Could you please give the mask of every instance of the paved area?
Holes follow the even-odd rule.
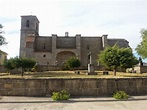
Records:
[[[54,101],[50,98],[46,97],[19,97],[5,96],[1,96],[0,103],[0,110],[147,110],[147,96],[133,96],[127,100],[116,100],[110,97],[90,97],[84,98],[86,97],[76,98],[70,98],[70,100],[66,101],[62,101],[58,102]]]

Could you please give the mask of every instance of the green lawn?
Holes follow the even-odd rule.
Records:
[[[54,71],[38,72],[26,72],[23,77],[24,78],[121,78],[136,77],[147,77],[147,73],[140,74],[138,73],[129,73],[117,72],[117,74],[118,75],[114,76],[112,71],[109,71],[109,75],[103,75],[102,71],[96,71],[97,75],[86,75],[86,69],[85,72],[83,69],[82,71],[81,69],[80,74],[75,74],[75,72],[73,71]],[[0,73],[0,78],[22,78],[21,74],[10,75],[9,73]]]

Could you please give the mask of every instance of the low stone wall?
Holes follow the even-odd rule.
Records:
[[[60,78],[52,79],[17,79],[1,78],[0,81],[0,95],[13,96],[44,96],[49,95],[54,91],[60,91],[64,89],[68,91],[73,96],[109,96],[111,95],[118,90],[122,90],[126,92],[130,95],[147,95],[147,78],[135,78],[115,79],[92,79],[88,78],[84,79],[80,78],[76,78],[70,79],[72,78],[64,79],[58,79]]]
[[[64,70],[64,66],[60,66],[46,65],[39,65],[38,67],[38,71],[53,71],[60,70]],[[101,71],[105,69],[103,66],[94,66],[94,70],[98,70]],[[80,70],[87,70],[88,68],[88,64],[86,68],[85,66],[81,66],[77,69]]]
[[[38,71],[42,72],[43,71],[53,71],[64,70],[64,66],[60,66],[46,65],[39,65],[38,67]],[[0,65],[0,73],[7,72],[7,69],[2,65]],[[105,69],[104,67],[100,66],[94,66],[94,69],[97,70],[101,71]],[[14,69],[16,70],[11,70],[11,73],[21,73],[21,69]],[[82,66],[77,69],[82,70],[87,70],[88,66],[87,67],[83,66]]]
[[[147,73],[147,66],[138,66],[138,65],[134,67],[134,69],[136,72],[137,73]]]
[[[38,67],[38,71],[52,71],[59,70],[63,70],[64,67],[62,66],[56,66],[44,65],[39,65]]]

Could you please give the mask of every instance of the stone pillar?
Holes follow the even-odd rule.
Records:
[[[56,34],[52,34],[52,64],[55,65],[56,65],[56,61],[55,63],[56,59],[56,48],[57,36]]]
[[[95,74],[94,69],[94,65],[92,64],[88,64],[88,75],[92,75]]]
[[[77,53],[76,53],[79,60],[81,60],[81,35],[80,34],[76,34],[76,47]]]
[[[89,64],[92,64],[92,59],[91,52],[88,53]]]
[[[86,74],[91,75],[96,75],[96,73],[94,71],[94,65],[92,63],[92,59],[91,52],[89,52],[88,57],[90,61],[88,65],[88,73]]]
[[[103,50],[107,45],[107,36],[109,35],[102,35],[102,42]]]

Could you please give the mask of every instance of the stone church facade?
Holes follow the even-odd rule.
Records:
[[[37,17],[35,16],[29,15],[31,16],[21,16],[21,20],[20,47],[20,55],[18,56],[23,57],[34,58],[39,65],[61,66],[63,66],[64,62],[69,58],[74,56],[80,59],[81,63],[81,66],[83,66],[87,67],[88,62],[89,64],[88,53],[91,52],[92,54],[92,63],[96,66],[98,65],[97,61],[98,55],[102,49],[103,50],[107,45],[112,46],[117,43],[118,46],[123,47],[129,47],[129,43],[127,40],[123,39],[109,39],[108,40],[107,35],[97,36],[82,36],[79,34],[74,35],[76,36],[69,36],[67,31],[65,34],[65,36],[59,36],[55,34],[53,34],[50,36],[40,36],[39,33],[39,21]]]

